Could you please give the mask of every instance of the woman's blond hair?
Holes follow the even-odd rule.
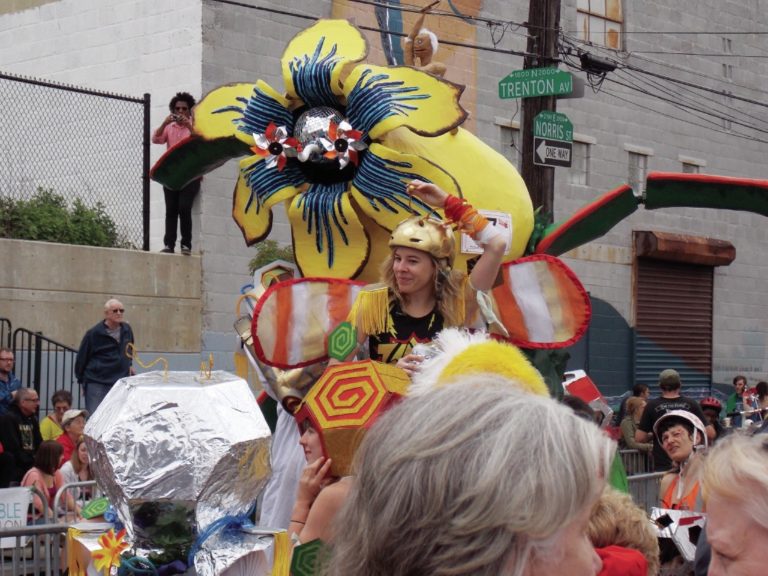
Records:
[[[702,492],[705,503],[713,497],[729,500],[735,514],[746,514],[764,529],[768,529],[768,436],[763,434],[748,436],[738,433],[734,433],[717,442],[707,455],[702,476]]]
[[[610,487],[606,487],[592,512],[587,529],[588,535],[593,545],[600,548],[614,545],[637,550],[647,559],[647,576],[655,576],[659,568],[659,558],[660,552],[656,532],[644,510],[637,506],[629,495],[618,491]]]

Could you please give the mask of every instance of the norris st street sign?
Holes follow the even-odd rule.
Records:
[[[543,111],[534,117],[533,130],[534,137],[537,137],[565,142],[573,142],[573,126],[568,117],[564,114],[551,111]]]
[[[571,73],[550,67],[544,68],[533,68],[514,71],[499,82],[499,98],[506,99],[536,97],[552,95],[567,95],[573,91],[573,78]]]

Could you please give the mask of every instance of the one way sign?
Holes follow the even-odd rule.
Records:
[[[551,140],[543,138],[534,138],[534,165],[569,167],[571,166],[572,147],[572,143],[556,140]]]

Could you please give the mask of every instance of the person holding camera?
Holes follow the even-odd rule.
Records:
[[[191,253],[192,220],[191,213],[194,200],[200,189],[201,177],[191,182],[179,190],[174,190],[164,187],[164,191],[166,210],[164,244],[163,253],[174,253],[177,236],[177,222],[179,222],[181,231],[181,253],[187,255]],[[192,109],[196,102],[193,96],[185,92],[178,92],[169,103],[170,113],[155,131],[152,137],[152,142],[156,144],[166,144],[169,149],[191,135],[193,130],[192,119]]]

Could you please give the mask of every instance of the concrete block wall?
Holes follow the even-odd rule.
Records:
[[[45,336],[70,347],[77,348],[85,331],[103,319],[103,304],[114,296],[126,306],[125,319],[133,326],[137,348],[145,362],[159,355],[165,356],[171,369],[195,369],[199,367],[201,322],[200,259],[197,255],[183,258],[162,254],[149,254],[137,251],[67,245],[16,240],[0,239],[0,251],[3,255],[3,264],[0,268],[0,317],[8,318],[14,327],[43,332]]]

